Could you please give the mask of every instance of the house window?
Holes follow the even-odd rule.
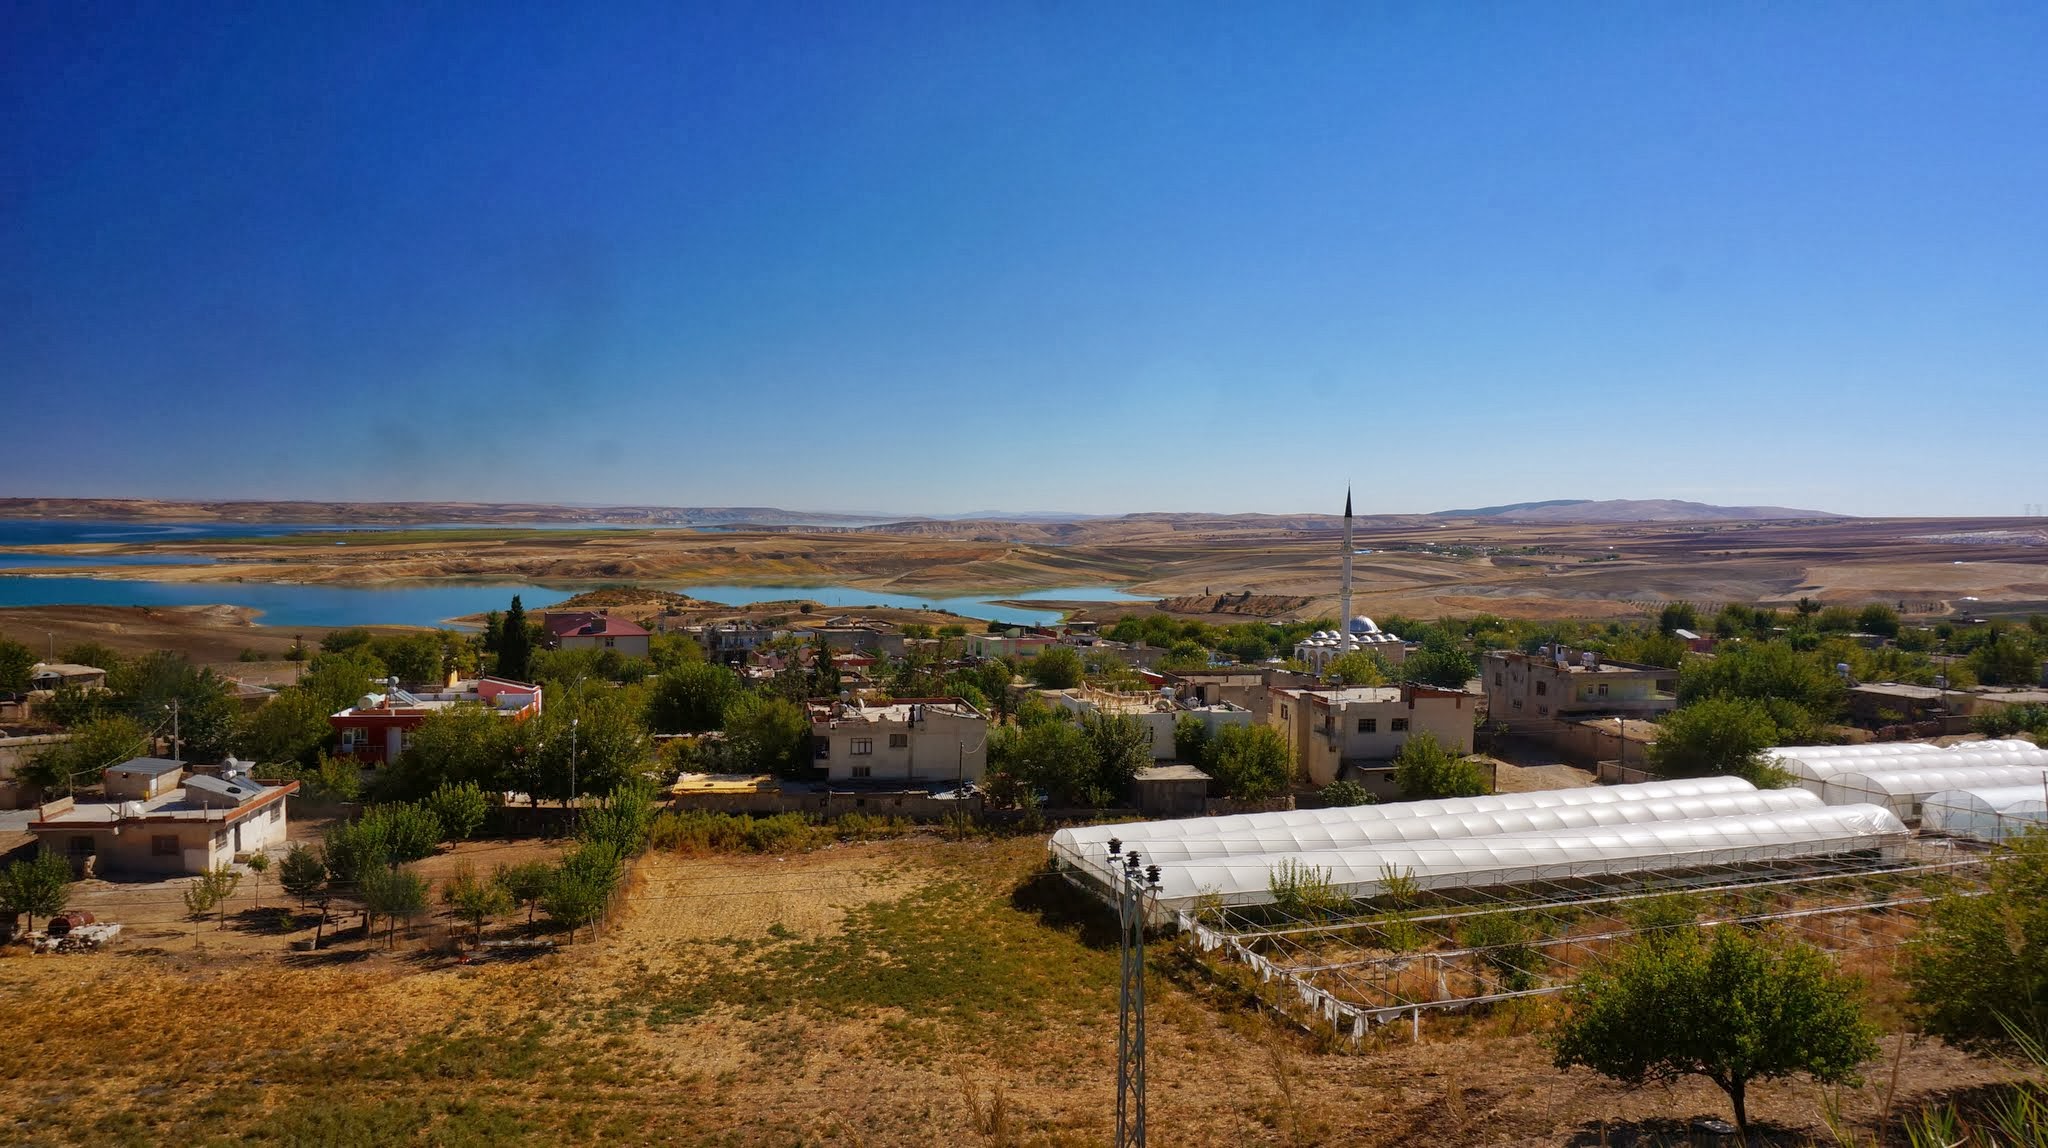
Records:
[[[153,835],[151,839],[151,855],[156,856],[176,856],[179,852],[179,841],[177,835]]]
[[[1597,690],[1598,696],[1606,698],[1609,694],[1609,686],[1605,683],[1598,685]]]
[[[858,779],[871,777],[872,766],[864,765],[851,766],[850,772],[852,777]]]
[[[1535,682],[1535,693],[1539,696],[1547,695],[1547,682],[1541,681]]]
[[[890,735],[889,744],[891,748],[905,748],[908,744],[908,737],[907,733],[894,733]]]
[[[873,754],[873,740],[869,738],[856,738],[850,740],[850,754],[856,756]]]
[[[1409,719],[1403,718],[1395,718],[1390,720],[1390,730],[1393,732],[1406,732],[1409,728]]]
[[[1357,720],[1357,732],[1362,733],[1372,733],[1376,732],[1377,724],[1377,718],[1361,718]]]

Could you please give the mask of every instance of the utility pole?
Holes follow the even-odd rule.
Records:
[[[1144,1148],[1146,1141],[1144,980],[1145,895],[1159,890],[1159,866],[1142,867],[1139,853],[1121,854],[1122,843],[1113,837],[1108,843],[1112,881],[1118,893],[1121,970],[1120,978],[1117,1121],[1116,1148]]]

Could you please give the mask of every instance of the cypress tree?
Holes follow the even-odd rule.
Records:
[[[498,648],[497,672],[501,676],[524,682],[530,672],[531,639],[521,598],[514,595],[504,621]]]

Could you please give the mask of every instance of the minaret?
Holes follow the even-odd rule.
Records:
[[[1348,486],[1344,513],[1344,531],[1342,565],[1341,616],[1339,622],[1339,631],[1342,636],[1342,648],[1349,650],[1355,645],[1356,640],[1351,631],[1350,622],[1352,615],[1352,583],[1354,544],[1351,492]]]

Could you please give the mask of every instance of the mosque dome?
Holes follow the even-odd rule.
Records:
[[[1378,625],[1369,617],[1362,614],[1351,619],[1348,625],[1349,632],[1355,634],[1376,634],[1380,632]]]

